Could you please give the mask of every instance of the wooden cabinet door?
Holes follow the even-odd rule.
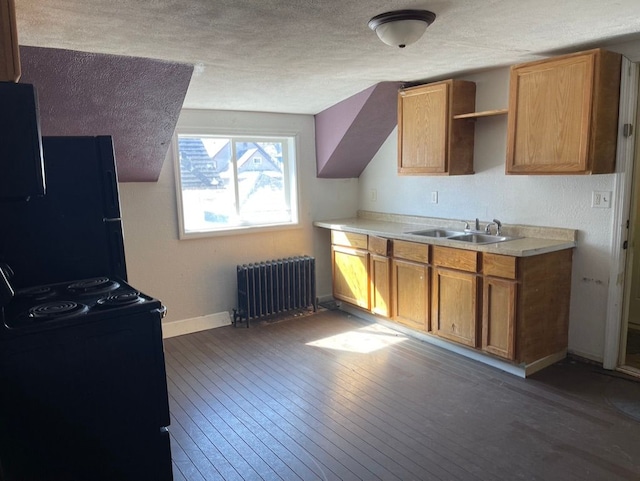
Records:
[[[515,334],[517,282],[488,277],[484,277],[483,282],[483,305],[482,328],[482,350],[509,360],[515,360]]]
[[[370,264],[369,268],[370,280],[370,304],[372,313],[387,317],[391,317],[391,304],[390,300],[391,286],[391,278],[390,259],[385,256],[374,254],[370,254]]]
[[[17,32],[15,2],[14,0],[0,0],[0,81],[5,82],[17,82],[21,75],[21,68]]]
[[[355,305],[369,310],[369,288],[368,265],[368,252],[361,250],[338,246],[332,246],[333,297]]]
[[[427,265],[399,259],[392,259],[392,297],[393,307],[392,312],[393,320],[415,329],[425,331],[429,329],[428,306],[429,278]]]
[[[452,270],[435,266],[433,270],[432,293],[432,311],[431,320],[433,332],[439,336],[474,348],[478,345],[477,340],[479,283],[478,276],[474,273]]]
[[[447,134],[449,118],[448,99],[449,83],[436,83],[408,89],[400,92],[398,106],[398,173],[403,174],[428,173],[445,173],[447,169],[446,161],[447,153]]]
[[[614,172],[620,75],[620,54],[598,50],[585,52],[515,66],[511,69],[506,172],[512,174],[523,173],[527,174],[600,173]]]
[[[475,110],[475,82],[459,80],[446,80],[439,82],[408,88],[400,91],[398,98],[398,173],[402,175],[460,175],[473,174],[473,158],[475,123],[466,119],[454,119],[455,115],[468,114]]]

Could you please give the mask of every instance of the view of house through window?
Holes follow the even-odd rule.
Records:
[[[177,138],[183,235],[249,227],[267,226],[297,223],[295,168],[295,146],[293,137],[262,137],[195,135],[180,134]]]

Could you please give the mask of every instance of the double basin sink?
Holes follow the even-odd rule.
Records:
[[[474,244],[487,244],[503,242],[520,238],[488,234],[475,231],[454,231],[442,229],[429,229],[426,230],[407,232],[407,234],[429,237],[446,239],[448,240]]]

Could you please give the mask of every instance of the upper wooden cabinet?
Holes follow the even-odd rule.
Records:
[[[454,119],[454,116],[469,113],[475,111],[475,83],[461,80],[448,80],[400,90],[398,101],[398,173],[406,175],[450,175],[473,174],[474,122],[467,119]]]
[[[20,79],[21,72],[17,32],[15,10],[15,4],[14,0],[0,0],[0,81],[7,82],[16,82]]]
[[[589,51],[513,66],[511,70],[508,122],[508,139],[506,169],[507,174],[590,174],[614,172],[617,137],[620,78],[621,68],[621,55],[600,49]]]

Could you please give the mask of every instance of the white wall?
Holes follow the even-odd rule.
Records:
[[[507,116],[479,118],[476,123],[474,165],[476,174],[468,176],[439,177],[427,176],[397,176],[397,130],[392,133],[360,177],[359,205],[361,209],[383,212],[471,220],[477,217],[484,222],[496,218],[506,224],[523,224],[579,229],[578,247],[574,255],[569,344],[570,351],[593,360],[602,360],[608,289],[609,265],[613,209],[596,209],[591,207],[591,191],[614,191],[614,175],[572,176],[505,176]],[[477,111],[508,107],[509,70],[505,68],[459,78],[477,82]],[[436,205],[429,202],[432,191],[437,191],[439,201]],[[372,189],[377,190],[377,200],[373,202],[370,195]]]
[[[324,230],[311,227],[315,219],[354,216],[357,208],[358,179],[332,180],[316,179],[314,116],[278,114],[213,111],[182,111],[179,124],[194,123],[224,129],[254,129],[299,132],[298,166],[300,199],[300,227],[261,233],[221,236],[179,241],[173,154],[170,150],[157,183],[120,183],[120,193],[128,273],[130,283],[144,292],[161,299],[168,308],[166,322],[196,318],[232,310],[236,305],[235,265],[245,263],[303,254],[315,255],[317,259],[318,296],[331,293],[329,233]]]

